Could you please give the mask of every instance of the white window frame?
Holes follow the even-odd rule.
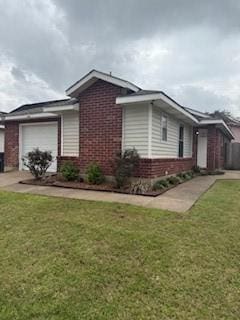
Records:
[[[168,140],[168,115],[167,115],[163,113],[161,115],[161,121],[160,125],[161,133],[161,141],[163,142],[167,142]],[[163,139],[163,129],[166,128],[166,139],[167,140]],[[167,119],[166,120],[166,127],[163,127],[163,118]]]
[[[178,136],[179,134],[178,141],[178,158],[181,159],[185,157],[184,155],[185,151],[184,153],[185,149],[184,151],[185,139],[185,128],[184,124],[181,123],[179,126],[179,131]],[[183,144],[183,152],[182,156],[179,155],[180,151],[179,153],[180,149],[179,148],[180,146],[180,142],[184,143]],[[183,139],[180,140],[180,128],[183,128]]]

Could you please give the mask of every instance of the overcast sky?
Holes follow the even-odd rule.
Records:
[[[203,111],[212,111],[216,109],[227,109],[235,115],[240,117],[240,0],[86,0],[0,0],[0,110],[9,111],[22,104],[61,98],[65,97],[65,89],[93,68],[118,76],[133,82],[142,88],[162,90],[182,104]]]

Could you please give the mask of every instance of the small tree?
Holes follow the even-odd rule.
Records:
[[[120,152],[117,153],[113,164],[113,168],[117,186],[119,188],[123,187],[126,183],[129,178],[133,175],[135,169],[138,167],[140,158],[138,153],[136,149],[134,148],[132,149],[127,149],[123,152],[124,153]]]
[[[99,185],[103,183],[105,179],[105,178],[102,171],[100,167],[97,163],[91,163],[88,167],[86,171],[87,176],[87,180],[90,184],[94,184]]]
[[[27,153],[22,159],[24,166],[26,166],[34,177],[36,178],[34,179],[40,179],[44,178],[48,169],[51,165],[53,161],[53,157],[50,151],[42,151],[38,149],[40,148],[36,148],[32,151]]]
[[[75,163],[70,162],[66,162],[61,166],[60,171],[64,179],[68,181],[72,181],[77,180],[77,179],[79,176],[79,169],[73,164]]]

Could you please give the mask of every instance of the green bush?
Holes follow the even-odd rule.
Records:
[[[192,169],[193,173],[198,174],[201,172],[201,168],[198,166],[196,165],[192,167]]]
[[[77,180],[77,179],[79,175],[79,169],[73,164],[75,163],[70,162],[66,162],[61,166],[60,171],[60,172],[64,179],[68,181],[73,181]]]
[[[170,183],[169,184],[173,185],[177,185],[180,181],[179,182],[179,177],[174,176],[170,176],[172,177],[168,177],[166,180]]]
[[[185,173],[185,180],[191,180],[192,178],[191,174],[187,173]]]
[[[91,163],[88,167],[86,171],[87,176],[87,180],[90,184],[94,184],[98,185],[102,184],[105,180],[105,178],[100,167],[97,163]]]
[[[36,178],[34,179],[40,179],[44,178],[48,169],[51,165],[53,161],[53,157],[50,151],[42,151],[38,149],[40,148],[36,148],[32,151],[27,153],[22,159],[24,166],[26,166],[34,177]]]
[[[162,180],[164,179],[160,180],[159,180],[155,182],[153,186],[153,190],[161,190],[169,187],[169,184],[167,180]]]
[[[123,152],[124,153],[120,152],[117,153],[113,163],[113,169],[116,182],[117,188],[120,188],[124,186],[130,177],[132,177],[135,169],[138,167],[140,158],[136,149],[134,148],[132,149],[128,149]]]
[[[183,181],[185,180],[185,174],[182,172],[181,172],[176,175],[181,181]]]

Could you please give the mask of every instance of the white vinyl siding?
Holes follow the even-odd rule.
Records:
[[[135,106],[131,106],[123,107],[123,150],[130,148],[136,148],[138,152],[141,157],[148,157],[148,127],[149,123],[148,118],[149,114],[147,105],[139,105]]]
[[[192,153],[193,135],[193,127],[188,125],[184,125],[184,156],[185,158],[192,157]]]
[[[174,118],[170,115],[164,113],[164,116],[167,116],[167,141],[163,141],[161,136],[162,132],[161,123],[161,119],[162,113],[160,109],[156,107],[153,108],[152,133],[152,158],[178,158],[179,144],[179,129],[180,125],[184,125],[184,157],[192,157],[192,127]]]
[[[0,153],[3,153],[4,151],[4,130],[1,130],[0,128]]]
[[[140,105],[128,106],[123,107],[123,149],[131,148],[135,147],[138,151],[141,157],[146,158],[178,158],[179,152],[179,129],[181,125],[184,127],[184,145],[183,158],[192,157],[192,149],[193,127],[177,119],[165,112],[163,113],[160,108],[155,106],[151,107],[151,105]],[[167,117],[167,141],[162,140],[162,116]]]
[[[67,112],[62,115],[62,155],[65,156],[79,156],[79,113],[77,112]]]

